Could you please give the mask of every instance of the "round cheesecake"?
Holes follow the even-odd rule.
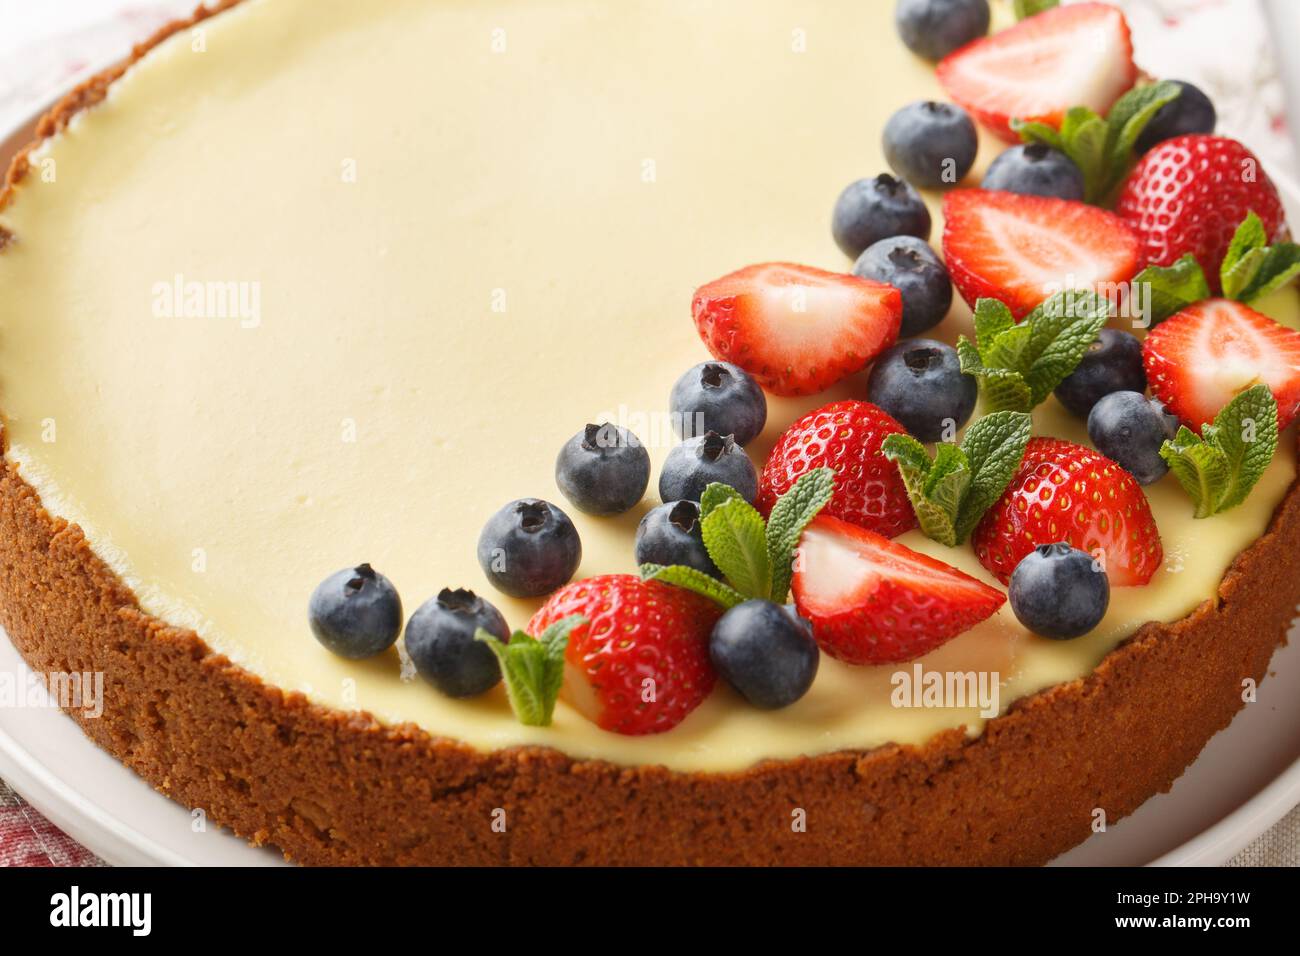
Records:
[[[367,560],[396,583],[409,611],[444,587],[472,587],[521,628],[539,604],[494,592],[474,554],[482,523],[507,501],[529,496],[565,503],[555,483],[555,453],[585,422],[614,421],[638,434],[658,468],[675,442],[667,406],[672,382],[707,355],[689,318],[692,289],[753,261],[786,260],[846,271],[829,229],[830,208],[845,183],[885,170],[878,130],[898,106],[942,96],[931,69],[898,43],[890,3],[688,2],[385,3],[379,10],[341,1],[247,0],[169,27],[123,66],[90,80],[43,121],[38,142],[13,163],[0,205],[0,393],[6,451],[0,493],[0,620],[35,671],[104,671],[104,717],[80,720],[90,736],[166,794],[303,863],[1041,863],[1087,837],[1099,808],[1113,822],[1171,783],[1241,705],[1243,681],[1261,679],[1300,598],[1288,561],[1300,542],[1294,435],[1290,434],[1249,500],[1231,513],[1199,521],[1172,476],[1146,489],[1164,546],[1165,562],[1147,587],[1116,589],[1101,627],[1071,643],[1038,639],[1004,609],[913,664],[856,668],[825,657],[811,692],[782,712],[758,711],[722,686],[674,730],[637,738],[603,731],[561,700],[550,727],[520,725],[501,688],[474,700],[452,700],[413,675],[398,649],[360,663],[334,656],[312,638],[305,608],[314,586],[335,570]],[[617,519],[572,514],[584,547],[578,576],[635,571],[631,540],[653,498]],[[987,675],[998,691],[994,708],[898,706],[895,675],[912,671]],[[768,428],[748,450],[760,462],[788,424],[818,404],[866,394],[863,374],[812,398],[769,400]],[[1051,398],[1035,412],[1035,432],[1087,443],[1086,429]],[[969,549],[949,550],[914,531],[898,539],[993,584]],[[1283,288],[1256,307],[1300,326],[1296,290]],[[949,341],[970,329],[970,311],[959,302],[937,332]],[[973,181],[1000,147],[983,141]]]

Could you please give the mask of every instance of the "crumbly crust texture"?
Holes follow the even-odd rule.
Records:
[[[1090,836],[1097,808],[1111,825],[1172,783],[1243,705],[1243,680],[1261,680],[1296,611],[1300,586],[1291,564],[1300,547],[1300,479],[1288,490],[1266,534],[1236,559],[1221,584],[1218,597],[1174,624],[1146,624],[1087,676],[1022,699],[972,740],[959,728],[939,734],[922,747],[896,746],[769,762],[735,773],[679,773],[659,767],[576,760],[548,747],[482,752],[409,724],[385,726],[366,713],[333,710],[267,684],[208,647],[199,635],[145,614],[132,590],[95,554],[79,527],[48,513],[7,456],[0,472],[0,622],[36,672],[104,672],[104,714],[96,720],[71,711],[86,735],[163,793],[256,844],[271,844],[293,861],[314,865],[675,864],[1040,865]],[[122,63],[82,83],[40,121],[35,142],[13,159],[0,198],[2,210],[28,168],[29,152],[83,109],[102,101],[110,84],[155,44],[240,1],[225,1],[166,26]]]

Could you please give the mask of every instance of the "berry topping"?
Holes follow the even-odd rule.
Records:
[[[1102,398],[1113,392],[1126,391],[1143,392],[1146,388],[1146,377],[1143,365],[1142,342],[1131,333],[1104,327],[1098,332],[1098,337],[1087,349],[1074,371],[1061,381],[1054,391],[1056,398],[1074,415],[1086,420],[1094,405]]]
[[[1170,81],[1179,87],[1179,96],[1159,109],[1136,140],[1135,148],[1138,153],[1145,153],[1159,143],[1175,137],[1192,134],[1210,134],[1214,132],[1217,120],[1216,110],[1212,102],[1199,88],[1185,81]]]
[[[835,491],[824,512],[892,538],[917,526],[904,484],[895,466],[882,455],[881,446],[888,434],[906,434],[902,425],[883,410],[865,401],[844,400],[821,407],[798,419],[780,436],[763,469],[757,505],[765,514],[771,511],[779,496],[785,495],[803,474],[827,466],[835,475]]]
[[[1053,294],[1065,288],[1088,289],[1100,284],[1119,284],[1133,277],[1138,268],[1138,240],[1118,216],[1086,204],[1045,197],[981,190],[957,190],[945,196],[943,250],[945,262],[958,291],[972,308],[979,298],[995,298],[1006,304],[1019,319]]]
[[[812,634],[811,624],[790,607],[752,598],[728,610],[713,628],[709,643],[710,658],[718,674],[733,687],[752,705],[764,709],[783,708],[800,699],[810,688],[817,673],[820,653]]]
[[[607,423],[601,425],[589,424],[566,443],[557,457],[555,471],[557,485],[569,501],[582,512],[595,515],[614,515],[628,511],[641,500],[648,485],[651,467],[649,455],[637,437],[626,429]]]
[[[767,416],[767,403],[761,388],[754,378],[738,366],[727,362],[706,362],[692,368],[677,381],[671,392],[670,404],[674,425],[680,437],[689,438],[713,431],[721,435],[731,435],[737,444],[745,446],[762,432]]]
[[[838,198],[833,212],[832,231],[835,241],[846,256],[855,259],[868,247],[884,239],[899,235],[910,235],[925,241],[929,239],[932,223],[930,212],[917,191],[908,183],[886,173],[873,178],[857,180],[845,188]]]
[[[902,302],[899,292],[892,287],[853,276],[787,263],[771,263],[748,267],[703,286],[695,292],[692,309],[699,334],[711,353],[722,361],[731,362],[748,372],[768,391],[784,396],[816,393],[864,367],[896,340],[901,322]]]
[[[695,501],[681,500],[662,504],[647,512],[638,525],[635,538],[635,559],[637,564],[683,565],[717,578],[721,574],[708,554],[702,537],[699,505]]]
[[[1157,528],[1148,503],[1137,481],[1122,467],[1093,450],[1062,440],[1035,437],[1029,441],[1021,466],[1000,500],[986,513],[971,539],[979,561],[1005,584],[1022,558],[1039,544],[1063,541],[1100,560],[1113,586],[1145,585],[1161,565],[1163,553]]]
[[[1065,153],[1040,143],[1029,143],[1010,147],[993,160],[983,178],[981,185],[983,189],[1080,201],[1084,199],[1085,185],[1082,171]]]
[[[931,246],[925,241],[912,236],[895,236],[875,243],[862,253],[853,268],[854,275],[889,285],[899,290],[902,298],[902,319],[899,335],[904,338],[917,335],[934,327],[946,316],[952,301],[952,285],[946,268]]]
[[[898,0],[895,11],[896,28],[905,45],[919,56],[934,61],[940,60],[956,49],[988,34],[991,16],[988,0]]]
[[[957,353],[952,346],[931,339],[915,339],[899,343],[882,355],[873,366],[867,385],[867,399],[894,417],[913,436],[923,442],[952,441],[973,412],[978,394],[977,381],[972,377],[962,373]]]
[[[716,482],[730,486],[748,501],[753,501],[757,492],[757,473],[747,454],[732,438],[710,431],[701,436],[687,439],[672,449],[664,461],[659,480],[659,492],[662,502],[673,502],[683,500],[698,501],[707,486]]]
[[[1108,609],[1110,590],[1109,582],[1099,563],[1090,555],[1065,543],[1038,545],[1020,561],[1011,577],[1009,588],[1009,601],[1017,619],[1028,629],[1038,635],[1055,640],[1068,640],[1087,634],[1099,624]]]
[[[492,650],[475,637],[480,628],[504,641],[510,633],[507,623],[497,608],[471,591],[464,589],[443,589],[438,595],[422,604],[409,619],[404,636],[405,647],[419,674],[441,692],[455,699],[476,696],[494,687],[501,679],[500,667]]]
[[[975,125],[965,111],[953,104],[930,101],[921,101],[907,105],[894,113],[884,127],[882,138],[883,151],[887,161],[896,174],[919,188],[940,189],[952,186],[966,176],[974,162],[978,147],[978,141]]]
[[[938,79],[950,96],[1000,137],[1014,143],[1018,138],[1011,126],[1012,118],[1059,127],[1068,109],[1081,105],[1103,115],[1137,79],[1128,25],[1121,11],[1107,3],[1079,3],[1048,10],[1026,19],[1012,27],[965,46],[946,57],[937,67]]]
[[[1088,435],[1097,449],[1131,473],[1140,485],[1148,485],[1162,478],[1169,469],[1161,454],[1163,444],[1174,437],[1178,429],[1178,419],[1166,411],[1162,403],[1136,391],[1115,391],[1104,396],[1094,405],[1087,419]]]
[[[538,636],[554,623],[578,614],[586,620],[570,632],[565,657],[567,665],[560,697],[601,728],[623,734],[661,733],[677,725],[706,698],[717,680],[708,655],[708,638],[723,608],[696,593],[655,581],[643,581],[634,575],[604,575],[576,581],[555,593],[531,619],[526,631]]]
[[[800,558],[792,583],[798,611],[812,622],[815,639],[823,651],[849,664],[877,664],[910,660],[923,655],[995,613],[1006,599],[999,591],[958,570],[875,533],[824,514],[811,521],[800,542]]]
[[[549,593],[569,581],[580,563],[582,551],[579,535],[570,518],[555,505],[540,499],[520,499],[506,505],[490,518],[481,532],[477,547],[477,556],[487,578],[498,590],[515,597],[538,597]]]
[[[392,583],[368,564],[340,570],[327,578],[311,594],[308,611],[311,629],[320,643],[334,654],[351,659],[364,659],[383,652],[396,641],[402,627],[402,608],[400,598]]]

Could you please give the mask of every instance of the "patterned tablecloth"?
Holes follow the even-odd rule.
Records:
[[[1151,75],[1189,80],[1207,91],[1218,106],[1221,130],[1247,142],[1271,168],[1287,171],[1297,181],[1296,153],[1286,129],[1283,91],[1264,18],[1255,0],[1119,0],[1131,19],[1139,65]],[[195,7],[195,0],[62,0],[58,3],[33,4],[28,0],[0,0],[0,129],[7,129],[80,71],[128,49],[171,18]],[[104,862],[57,829],[0,780],[0,866],[98,866]],[[1300,865],[1300,810],[1296,809],[1231,861],[1230,866]]]

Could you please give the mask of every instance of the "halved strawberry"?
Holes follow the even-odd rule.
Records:
[[[820,515],[803,531],[791,587],[800,613],[812,622],[815,638],[823,651],[849,664],[877,664],[910,660],[921,656],[995,613],[1005,601],[1003,593],[952,567],[873,532],[827,515]]]
[[[1012,118],[1046,123],[1057,128],[1067,110],[1080,104],[1103,116],[1120,96],[1136,83],[1137,76],[1128,24],[1118,8],[1105,3],[1080,3],[1055,8],[1028,18],[1014,26],[961,47],[939,63],[936,74],[949,95],[997,135],[1010,142],[1020,142],[1010,125]]]
[[[1058,290],[1094,288],[1100,284],[1127,282],[1138,270],[1138,239],[1115,214],[1081,202],[987,190],[956,190],[945,196],[943,249],[945,261],[956,288],[971,307],[982,297],[999,298],[1019,319]]]
[[[1194,304],[1156,326],[1148,335],[1143,346],[1143,356],[1151,391],[1194,430],[1209,422],[1240,392],[1260,382],[1268,385],[1278,403],[1279,427],[1284,428],[1296,418],[1300,402],[1300,334],[1239,302],[1215,298]]]
[[[730,274],[697,289],[691,308],[701,338],[715,358],[734,363],[749,372],[768,391],[781,396],[810,394],[823,390],[840,379],[862,369],[897,340],[902,314],[901,294],[891,286],[852,276],[789,263],[770,263],[751,266]]]

